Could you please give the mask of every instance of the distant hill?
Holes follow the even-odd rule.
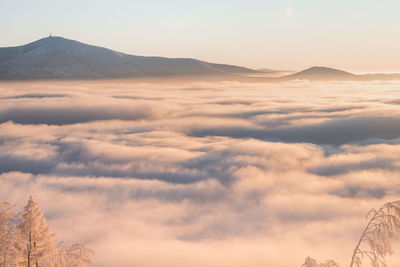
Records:
[[[344,71],[326,67],[312,67],[305,70],[289,75],[282,77],[281,78],[281,79],[290,80],[300,79],[315,80],[322,80],[320,81],[327,80],[358,80],[359,78],[357,75]]]
[[[327,67],[318,67],[312,67],[305,70],[288,75],[276,78],[277,81],[285,81],[301,79],[312,81],[361,81],[384,80],[400,80],[400,73],[384,74],[380,73],[364,74],[355,74],[341,70],[336,69]]]
[[[222,64],[215,64],[189,58],[172,58],[137,56],[125,54],[101,47],[89,45],[60,37],[47,37],[23,46],[0,48],[0,80],[46,79],[95,79],[118,78],[136,78],[178,76],[229,76],[253,74],[259,73],[259,71],[237,66]]]

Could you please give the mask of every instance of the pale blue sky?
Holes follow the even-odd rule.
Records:
[[[111,1],[93,0],[0,0],[0,47],[20,45],[48,36],[50,31],[56,35],[136,55],[155,55],[173,57],[191,57],[209,61],[240,65],[257,68],[291,69],[296,70],[316,65],[324,65],[357,72],[380,71],[400,71],[400,0],[394,0],[229,0],[204,0],[200,1],[182,0],[155,0],[139,1],[115,0]]]

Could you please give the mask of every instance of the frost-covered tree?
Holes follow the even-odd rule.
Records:
[[[52,234],[49,227],[46,222],[43,211],[40,209],[34,199],[30,197],[27,204],[17,218],[12,211],[12,206],[7,202],[0,202],[0,267],[67,267],[86,267],[91,263],[90,256],[95,253],[81,244],[74,244],[68,249],[64,249],[61,245],[63,241],[55,245],[54,240],[54,234]]]
[[[93,250],[89,249],[85,247],[81,244],[75,244],[65,251],[65,258],[66,266],[69,267],[84,267],[88,266],[91,262],[90,257],[91,254],[94,254]]]
[[[369,259],[372,267],[386,267],[385,256],[393,253],[391,243],[391,238],[400,233],[400,201],[394,201],[384,204],[379,210],[373,209],[366,216],[370,219],[359,240],[354,250],[350,265],[350,267],[361,267],[363,258]]]
[[[63,243],[61,242],[56,245],[55,249],[50,258],[49,261],[50,266],[55,267],[66,267],[65,258],[65,251],[61,245]]]
[[[305,259],[305,263],[301,266],[304,267],[339,267],[339,264],[332,260],[325,261],[324,263],[319,263],[314,259],[309,256]]]
[[[47,225],[43,212],[38,206],[35,200],[31,197],[30,197],[26,206],[20,215],[21,222],[17,227],[20,237],[20,247],[23,261],[22,262],[26,267],[41,266],[49,266],[50,259],[55,252],[54,237]]]
[[[318,262],[314,259],[309,256],[305,259],[305,263],[301,266],[304,267],[318,267]]]
[[[350,267],[362,267],[364,259],[369,260],[371,267],[386,267],[385,257],[393,253],[391,242],[391,239],[395,236],[400,234],[400,201],[393,201],[384,204],[379,210],[373,209],[367,214],[367,219],[370,218],[353,252],[350,264]],[[335,267],[339,265],[333,261],[328,261],[324,263],[319,263],[315,260],[309,257],[307,257],[302,267]]]
[[[90,249],[86,248],[83,244],[74,244],[68,249],[65,250],[61,245],[62,243],[61,241],[56,247],[55,251],[49,261],[50,266],[55,267],[86,267],[90,265],[91,261],[90,256],[95,253]]]
[[[16,246],[17,234],[16,236],[15,228],[13,223],[13,219],[15,218],[14,214],[12,213],[12,209],[11,205],[7,202],[1,202],[0,205],[0,266],[2,267],[11,266],[15,265],[17,253]]]

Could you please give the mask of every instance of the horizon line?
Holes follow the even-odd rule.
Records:
[[[214,64],[228,65],[247,68],[253,70],[257,71],[270,70],[275,72],[286,73],[295,73],[306,70],[316,67],[320,67],[338,70],[348,72],[352,74],[359,75],[366,75],[381,74],[385,75],[396,74],[400,74],[400,70],[394,71],[383,70],[367,71],[355,71],[344,68],[329,65],[314,64],[310,64],[306,67],[300,69],[282,68],[275,68],[270,66],[258,68],[245,65],[218,62],[218,60],[213,61],[205,60],[194,57],[172,57],[160,55],[151,55],[133,54],[129,52],[126,52],[107,47],[106,45],[102,45],[92,44],[80,41],[76,39],[72,39],[61,35],[54,35],[50,32],[47,36],[23,44],[10,46],[0,46],[0,49],[9,48],[19,47],[27,45],[44,39],[53,38],[59,38],[72,41],[78,42],[82,44],[103,48],[128,55],[136,56],[151,57],[157,57],[175,59],[192,59]]]

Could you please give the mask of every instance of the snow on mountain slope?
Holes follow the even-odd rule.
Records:
[[[35,79],[57,79],[116,78],[174,76],[194,76],[203,75],[218,76],[235,75],[257,73],[257,71],[246,68],[236,66],[210,63],[194,59],[186,58],[176,58],[150,57],[129,55],[104,48],[85,44],[60,37],[47,37],[25,45],[16,47],[0,48],[0,79],[4,80]]]

